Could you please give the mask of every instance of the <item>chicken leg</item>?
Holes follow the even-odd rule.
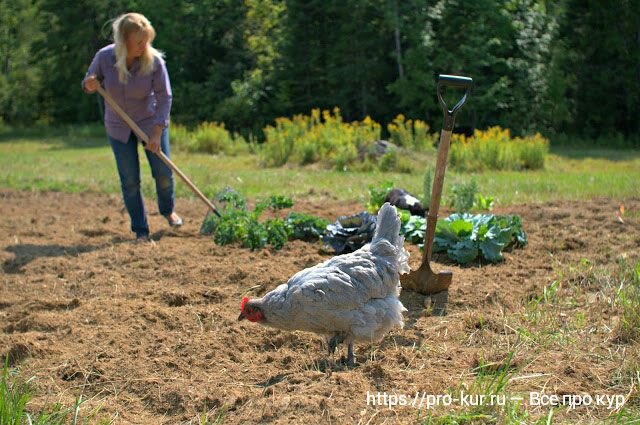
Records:
[[[346,365],[349,366],[355,366],[355,359],[353,349],[353,343],[349,343],[348,348],[348,353],[346,361]]]
[[[340,335],[337,334],[328,340],[328,351],[330,355],[334,354],[336,349],[338,345],[344,342],[344,337]]]
[[[337,334],[328,340],[328,350],[330,355],[335,353],[336,348],[339,344],[343,343],[345,338],[344,335]],[[348,352],[346,360],[346,366],[355,366],[355,358],[353,350],[353,344],[352,342],[348,344]]]

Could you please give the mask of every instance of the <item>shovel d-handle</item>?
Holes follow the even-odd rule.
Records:
[[[444,115],[444,121],[443,130],[448,131],[452,131],[454,126],[455,116],[465,103],[473,86],[473,82],[472,78],[460,76],[441,74],[438,79],[437,88],[437,94],[439,102],[443,109]],[[465,92],[463,96],[455,105],[452,109],[449,109],[445,101],[442,96],[442,89],[446,86],[465,89]]]
[[[426,219],[426,227],[424,243],[423,259],[423,263],[430,261],[432,250],[432,246],[434,238],[443,187],[444,178],[448,156],[452,131],[456,115],[465,103],[473,86],[473,80],[467,77],[448,75],[440,75],[438,80],[437,89],[438,98],[444,112],[444,123],[439,142],[435,173],[433,181],[432,192],[429,210]],[[448,109],[447,105],[442,96],[442,89],[446,86],[465,89],[464,95],[452,109]]]

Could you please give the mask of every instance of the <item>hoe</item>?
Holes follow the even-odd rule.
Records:
[[[193,192],[196,195],[204,202],[211,212],[220,218],[220,214],[213,204],[169,158],[161,151],[155,153],[164,163],[176,173]],[[129,126],[140,140],[144,143],[148,142],[149,138],[140,128],[126,113],[108,93],[100,86],[98,86],[97,90],[111,107]]]
[[[467,77],[447,75],[439,75],[437,86],[437,93],[439,102],[443,109],[444,115],[444,123],[440,137],[436,167],[429,210],[426,219],[426,227],[422,260],[420,267],[406,275],[401,276],[402,287],[431,297],[433,314],[439,316],[445,315],[448,301],[448,289],[452,281],[452,271],[442,271],[436,274],[431,268],[430,263],[433,243],[441,198],[450,142],[456,114],[466,102],[473,85],[473,80]],[[465,89],[464,95],[453,108],[449,110],[442,96],[442,89],[447,86]]]

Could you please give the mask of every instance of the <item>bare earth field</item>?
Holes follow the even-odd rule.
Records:
[[[350,369],[341,364],[341,353],[329,357],[322,339],[312,334],[282,332],[237,320],[241,297],[260,295],[286,281],[293,273],[329,258],[321,243],[290,242],[281,252],[269,249],[253,252],[235,245],[222,247],[197,233],[206,210],[199,202],[179,199],[176,207],[187,223],[179,230],[169,229],[153,203],[147,202],[155,243],[134,245],[120,197],[89,194],[37,193],[0,190],[0,355],[8,357],[23,379],[33,378],[32,412],[58,402],[70,407],[82,393],[81,415],[95,421],[148,424],[197,422],[199,413],[207,412],[212,423],[416,423],[428,416],[467,410],[459,402],[429,410],[424,407],[374,405],[368,394],[443,394],[473,391],[479,370],[499,369],[510,352],[508,395],[520,395],[531,419],[546,415],[549,409],[530,405],[529,393],[623,395],[627,407],[639,405],[632,372],[639,353],[638,342],[621,341],[618,331],[621,311],[608,300],[609,289],[593,284],[598,267],[614,267],[621,258],[634,265],[640,256],[640,198],[624,203],[629,215],[621,224],[616,218],[617,202],[610,200],[523,205],[493,211],[520,214],[530,242],[526,248],[507,253],[503,264],[457,267],[436,256],[435,268],[447,267],[455,272],[447,317],[433,317],[423,306],[423,297],[405,290],[401,297],[408,311],[404,330],[391,333],[378,344],[356,346],[357,367]],[[362,204],[341,204],[327,195],[322,202],[297,199],[294,209],[332,219],[364,210]],[[561,406],[553,417],[573,423],[598,423],[616,412],[603,406],[580,406],[572,410]],[[554,281],[562,281],[555,298],[532,313],[530,302]],[[421,254],[411,245],[411,266],[416,269]]]

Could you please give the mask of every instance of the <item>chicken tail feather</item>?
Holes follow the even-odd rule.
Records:
[[[400,229],[401,223],[396,211],[396,208],[388,203],[385,203],[380,209],[378,213],[376,228],[371,246],[371,250],[389,259],[399,274],[404,274],[410,272],[408,261],[409,254],[404,247],[404,237],[400,235]],[[387,241],[391,246],[382,242]]]
[[[378,213],[376,228],[373,239],[374,242],[379,239],[383,239],[389,241],[392,245],[397,246],[397,242],[399,237],[400,227],[401,223],[396,211],[396,208],[386,202],[380,209]]]

